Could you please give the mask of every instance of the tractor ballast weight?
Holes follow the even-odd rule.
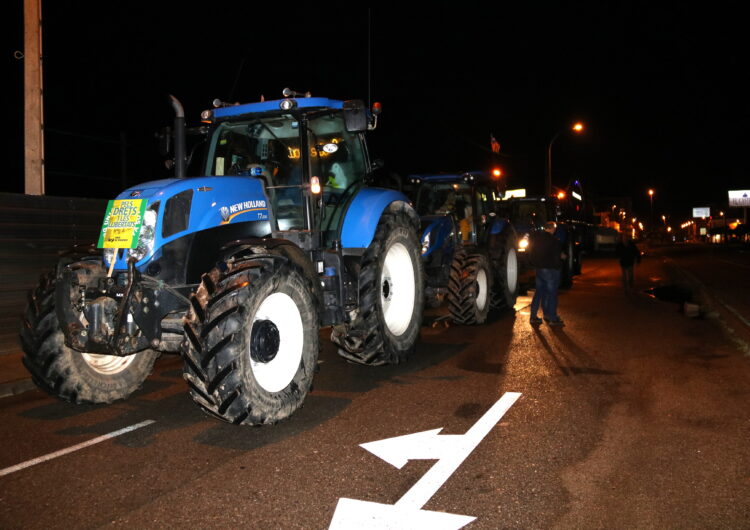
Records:
[[[175,113],[175,178],[149,182],[128,188],[108,205],[98,248],[64,258],[31,293],[20,332],[25,364],[40,387],[60,398],[71,402],[106,403],[127,397],[143,384],[160,352],[180,352],[192,399],[211,414],[232,423],[255,424],[273,423],[288,417],[303,403],[317,366],[319,328],[330,325],[341,355],[354,362],[373,365],[401,362],[412,352],[419,333],[423,304],[423,274],[416,231],[420,222],[407,197],[393,190],[367,187],[372,168],[363,136],[376,125],[377,114],[369,112],[361,102],[309,97],[285,90],[285,99],[238,105],[215,102],[215,108],[202,114],[204,125],[194,130],[206,140],[202,177],[184,177],[189,162],[184,139],[182,106],[172,97]]]

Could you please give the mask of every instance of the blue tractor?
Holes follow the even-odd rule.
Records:
[[[513,226],[498,214],[497,207],[502,196],[499,184],[485,173],[479,171],[447,174],[413,175],[408,179],[415,205],[421,220],[422,258],[425,266],[427,303],[435,307],[447,298],[451,318],[456,323],[469,325],[485,323],[490,309],[513,309],[518,293],[517,237]]]
[[[364,134],[376,125],[379,104],[368,110],[361,101],[338,101],[285,90],[283,100],[227,105],[218,101],[201,115],[203,126],[192,129],[206,150],[199,177],[185,177],[192,155],[187,155],[183,107],[172,98],[176,116],[173,134],[176,178],[148,182],[125,190],[108,206],[98,248],[68,255],[32,290],[20,333],[25,363],[39,387],[64,400],[79,403],[107,403],[127,397],[143,384],[161,352],[182,353],[185,377],[192,399],[207,412],[227,422],[253,425],[275,423],[288,417],[304,402],[317,367],[320,327],[328,327],[341,355],[352,362],[373,365],[402,362],[413,350],[420,328],[423,309],[423,270],[417,233],[420,220],[403,193],[369,186],[372,172]]]

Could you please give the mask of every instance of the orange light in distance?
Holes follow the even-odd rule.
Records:
[[[492,171],[492,177],[498,179],[496,178],[500,178],[502,175],[502,170],[499,168],[494,168]]]
[[[577,122],[572,126],[573,131],[580,133],[581,132],[584,130],[584,126],[581,122]]]
[[[648,191],[648,195],[651,196],[655,195],[654,194],[654,190],[653,189],[649,189]]]
[[[564,199],[566,197],[566,193],[563,191],[559,191],[557,194],[557,198],[560,200]]]

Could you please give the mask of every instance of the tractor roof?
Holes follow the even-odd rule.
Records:
[[[488,182],[491,180],[486,172],[478,171],[467,171],[469,172],[448,173],[426,174],[414,174],[409,176],[410,181],[419,181],[425,183],[453,183],[473,181],[484,181]]]
[[[273,100],[244,104],[226,106],[214,109],[213,113],[215,117],[219,119],[232,117],[249,114],[289,111],[291,109],[284,109],[281,103],[291,101],[295,103],[293,109],[342,109],[344,105],[343,101],[319,97],[304,97],[302,98],[290,98],[278,100]]]

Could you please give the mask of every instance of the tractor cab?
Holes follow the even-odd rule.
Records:
[[[219,103],[219,108],[204,112],[203,118],[213,124],[208,143],[205,173],[209,176],[231,176],[254,177],[261,180],[271,205],[272,230],[275,235],[290,231],[313,231],[322,233],[324,247],[335,238],[343,219],[343,208],[361,187],[370,169],[363,133],[373,122],[360,101],[342,101],[308,97],[229,106]]]

